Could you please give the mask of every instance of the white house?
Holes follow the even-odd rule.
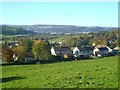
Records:
[[[13,54],[13,58],[15,62],[16,61],[18,60],[18,56],[15,54]]]
[[[23,55],[27,56],[22,60],[22,62],[36,62],[36,60],[33,55],[32,52],[27,52]],[[15,62],[20,60],[21,61],[21,59],[19,58],[19,54],[15,54],[14,52],[13,57],[13,58]]]
[[[54,47],[52,47],[51,50],[51,54],[55,56],[57,56],[56,52],[55,51]]]
[[[72,52],[69,47],[52,47],[51,50],[51,54],[55,56],[59,56],[64,57],[65,54],[67,57],[71,57],[72,56]]]
[[[95,47],[93,51],[93,54],[96,56],[106,56],[110,53],[108,52],[112,52],[110,51],[112,50],[107,47]]]
[[[79,58],[82,57],[90,57],[93,53],[93,49],[90,47],[75,47],[73,50],[73,54],[74,56]]]

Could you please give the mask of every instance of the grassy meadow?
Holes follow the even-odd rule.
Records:
[[[102,88],[117,88],[118,86],[118,56],[113,56],[111,57],[107,57],[89,60],[68,61],[65,62],[53,63],[38,65],[39,64],[33,65],[16,65],[6,66],[2,66],[2,77],[3,83],[0,83],[2,86],[2,88]]]

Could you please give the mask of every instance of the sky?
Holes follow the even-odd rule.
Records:
[[[0,6],[1,6],[1,14],[2,20],[0,23],[1,24],[21,25],[27,25],[42,24],[46,24],[63,25],[68,25],[87,26],[93,26],[112,27],[117,27],[118,25],[118,3],[116,2],[2,2]]]

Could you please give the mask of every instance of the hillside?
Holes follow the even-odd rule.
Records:
[[[23,28],[23,29],[36,32],[39,33],[47,33],[54,34],[69,33],[73,34],[80,33],[85,33],[94,32],[105,31],[109,31],[117,29],[118,28],[112,27],[101,27],[97,26],[91,27],[93,26],[89,27],[91,26],[87,27],[88,26],[82,26],[68,25],[44,25],[40,24],[42,25],[9,25],[7,26],[16,27]]]
[[[2,31],[2,33],[3,35],[20,35],[20,34],[35,34],[35,32],[32,31],[29,31],[19,27],[2,26],[2,28],[0,28],[0,31]],[[1,33],[1,32],[0,33]]]
[[[6,66],[2,66],[2,73],[3,83],[1,83],[0,84],[2,84],[2,88],[117,88],[118,86],[118,56],[115,56],[111,57],[107,57],[96,59],[88,60],[84,60],[72,61],[55,63],[38,65],[20,65]]]

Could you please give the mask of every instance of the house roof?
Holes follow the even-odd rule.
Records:
[[[54,50],[59,52],[66,51],[71,51],[69,47],[54,47]]]
[[[91,47],[78,47],[79,50],[84,51],[82,50],[86,51],[90,51],[94,49]]]
[[[10,46],[13,46],[17,43],[13,42],[8,42],[7,44]]]
[[[101,50],[99,51],[108,50],[108,48],[106,47],[101,47],[97,49]]]

